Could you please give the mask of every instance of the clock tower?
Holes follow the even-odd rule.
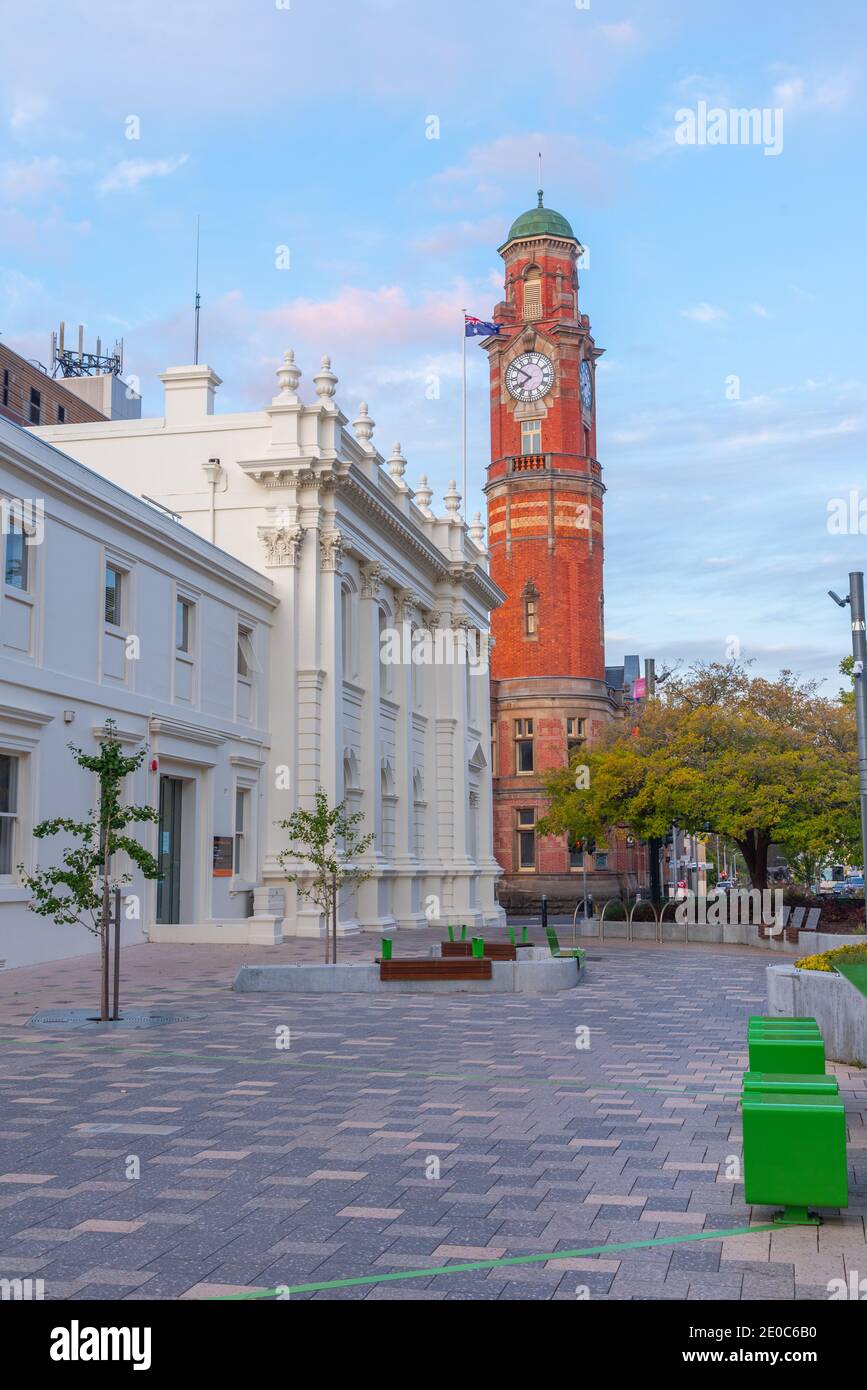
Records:
[[[501,330],[483,341],[490,361],[491,456],[486,485],[491,576],[507,594],[507,600],[492,616],[494,646],[491,658],[495,852],[504,872],[500,896],[506,906],[547,893],[552,898],[580,896],[585,869],[596,882],[614,868],[614,852],[600,845],[592,856],[556,837],[538,838],[533,827],[546,808],[543,776],[568,762],[620,709],[620,693],[607,685],[604,655],[603,554],[603,480],[596,447],[596,364],[603,350],[595,345],[588,316],[580,310],[578,269],[582,248],[565,216],[545,207],[540,191],[537,206],[516,219],[499,251],[505,266],[505,292],[493,315]]]

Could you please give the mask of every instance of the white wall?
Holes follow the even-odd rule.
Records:
[[[97,948],[96,939],[82,927],[59,927],[31,912],[15,866],[59,863],[63,837],[33,841],[32,826],[58,814],[83,819],[93,806],[95,779],[76,765],[68,742],[94,753],[107,717],[114,720],[127,753],[147,744],[149,757],[131,780],[127,796],[137,804],[157,806],[160,772],[188,778],[190,815],[182,837],[187,905],[197,921],[246,918],[251,882],[212,877],[213,834],[232,834],[235,781],[240,777],[253,784],[256,809],[252,834],[262,837],[262,769],[269,759],[267,717],[269,631],[275,604],[268,581],[206,543],[175,522],[10,423],[0,420],[0,501],[14,499],[38,522],[27,550],[28,582],[25,590],[6,583],[5,560],[0,566],[0,754],[18,758],[19,779],[11,873],[0,876],[0,957],[7,967],[86,953]],[[236,636],[239,614],[258,631],[262,656],[257,717],[245,721],[236,717]],[[194,601],[192,699],[176,699],[175,600],[179,591]],[[127,602],[121,628],[114,632],[104,623],[104,575],[107,556],[126,569]],[[125,891],[140,899],[141,916],[124,927],[125,940],[141,940],[155,913],[156,885],[135,880]],[[156,848],[156,825],[146,824],[136,832],[153,852]],[[12,542],[0,534],[0,562]]]

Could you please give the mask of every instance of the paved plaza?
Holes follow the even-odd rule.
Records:
[[[190,1021],[141,1031],[39,1031],[24,1026],[38,1009],[95,1003],[98,971],[94,959],[53,963],[0,974],[0,1277],[43,1279],[46,1299],[199,1299],[281,1289],[291,1298],[532,1299],[827,1299],[829,1279],[867,1276],[867,1071],[835,1066],[849,1120],[850,1207],[820,1226],[684,1241],[696,1233],[737,1230],[768,1221],[768,1210],[749,1211],[732,1176],[740,1153],[739,1080],[746,1063],[746,1016],[764,1011],[766,954],[744,949],[589,943],[586,984],[552,996],[236,996],[229,988],[239,965],[323,959],[322,942],[291,942],[279,947],[140,946],[124,953],[124,1003],[194,1015]],[[442,1267],[601,1247],[633,1247],[442,1274]],[[297,1286],[420,1271],[424,1276],[297,1292]],[[377,944],[368,936],[340,943],[343,958],[372,959]],[[427,951],[436,933],[396,939],[401,954]]]

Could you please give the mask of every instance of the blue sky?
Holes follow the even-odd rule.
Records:
[[[460,470],[460,309],[488,317],[501,292],[500,244],[514,215],[535,203],[537,149],[543,151],[546,203],[567,214],[589,254],[580,296],[605,355],[598,382],[599,448],[606,484],[606,607],[609,661],[635,650],[663,661],[723,658],[733,643],[764,672],[787,666],[837,685],[836,666],[849,644],[846,618],[825,595],[829,586],[845,593],[849,569],[866,567],[867,536],[828,533],[828,502],[867,486],[864,268],[867,16],[860,0],[819,7],[807,0],[662,0],[649,4],[564,0],[443,0],[431,7],[404,0],[154,0],[129,8],[35,0],[6,14],[0,65],[0,331],[11,346],[46,361],[51,328],[84,321],[89,339],[125,336],[127,368],[141,379],[146,414],[161,414],[160,370],[191,360],[195,217],[201,215],[202,356],[223,376],[218,409],[259,408],[275,391],[273,372],[285,346],[293,346],[308,385],[323,352],[331,354],[346,415],[367,399],[382,453],[400,438],[411,484],[426,470],[438,497]],[[761,145],[679,145],[676,112],[709,107],[783,110],[783,150],[768,156]],[[488,449],[486,360],[470,342],[470,513],[480,508]],[[430,375],[440,377],[440,399],[427,399]],[[426,139],[430,115],[439,118],[439,139]],[[280,246],[289,247],[290,268],[275,266]],[[136,116],[141,138],[125,138]]]

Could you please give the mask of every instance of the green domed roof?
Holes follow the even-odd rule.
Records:
[[[551,209],[544,208],[542,200],[543,195],[540,189],[538,206],[520,215],[513,223],[506,239],[506,244],[516,239],[549,235],[577,240],[570,224],[563,215]]]

